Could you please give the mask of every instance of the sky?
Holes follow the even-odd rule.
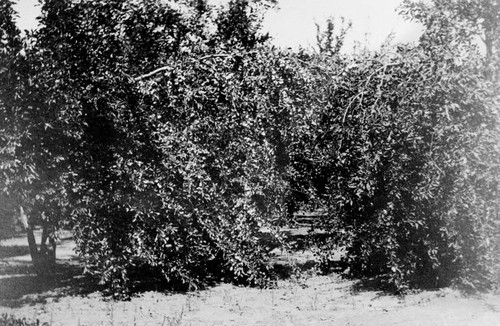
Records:
[[[344,51],[351,51],[356,42],[360,42],[375,50],[387,39],[389,35],[393,34],[393,42],[415,42],[421,33],[421,26],[407,21],[397,14],[397,9],[403,0],[279,0],[278,8],[270,10],[265,16],[263,24],[263,31],[269,33],[275,45],[285,48],[289,47],[295,49],[299,47],[309,48],[315,46],[316,28],[315,23],[324,24],[327,18],[332,17],[338,22],[341,16],[352,23],[352,28],[347,34]],[[19,13],[18,24],[21,30],[37,28],[36,18],[40,12],[37,0],[18,0],[16,8]],[[212,0],[216,2],[223,2],[228,0]]]
[[[347,21],[352,21],[352,27],[347,35],[345,47],[352,48],[356,41],[361,42],[367,42],[370,48],[378,48],[387,38],[390,34],[394,32],[394,42],[410,42],[418,40],[421,33],[421,27],[417,24],[406,21],[397,13],[397,9],[403,0],[311,0],[307,1],[301,0],[280,0],[279,5],[280,10],[275,10],[268,13],[264,22],[264,29],[269,31],[270,35],[275,39],[275,43],[280,46],[295,48],[299,45],[306,47],[315,45],[316,29],[315,23],[324,24],[330,16],[340,23],[340,18],[344,17]]]

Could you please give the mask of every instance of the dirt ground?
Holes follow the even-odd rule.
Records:
[[[34,275],[30,266],[30,259],[24,237],[0,242],[0,315],[7,314],[34,321],[38,319],[41,325],[155,325],[169,326],[192,325],[274,325],[403,325],[407,326],[426,325],[500,325],[500,295],[488,294],[465,296],[456,290],[448,288],[437,291],[426,291],[401,297],[390,295],[373,289],[358,282],[344,280],[337,275],[325,276],[312,275],[299,279],[279,281],[277,288],[264,290],[223,284],[201,291],[189,293],[165,293],[154,291],[144,292],[128,301],[113,301],[103,295],[82,276],[77,256],[73,250],[74,242],[68,237],[64,238],[58,248],[58,260],[57,279],[41,280]],[[307,252],[298,257],[285,255],[278,258],[282,260],[308,259]]]

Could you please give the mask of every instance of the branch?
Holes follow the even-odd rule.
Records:
[[[139,81],[146,78],[150,77],[160,72],[167,70],[170,67],[168,66],[164,66],[146,74],[133,78],[134,81]]]
[[[169,69],[171,67],[169,66],[164,66],[145,74],[133,78],[134,81],[139,81],[150,77],[156,74]],[[213,54],[211,55],[207,55],[194,60],[198,61],[202,61],[210,58],[219,57],[229,57],[232,55],[226,54]]]

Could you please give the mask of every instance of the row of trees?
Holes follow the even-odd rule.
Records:
[[[26,211],[28,231],[40,223],[45,231],[40,249],[30,240],[35,265],[42,272],[54,258],[47,245],[61,226],[72,227],[87,271],[98,275],[117,293],[130,289],[129,279],[137,271],[154,273],[173,286],[195,288],[221,278],[247,284],[265,284],[270,276],[267,248],[258,240],[264,226],[280,242],[279,226],[300,209],[322,209],[327,212],[320,225],[327,233],[327,240],[314,244],[321,266],[328,271],[333,251],[342,246],[347,248],[345,262],[351,276],[381,276],[386,283],[401,291],[411,286],[442,286],[456,280],[475,287],[493,285],[498,208],[499,145],[498,78],[498,1],[436,1],[429,5],[407,2],[402,7],[405,14],[424,23],[426,29],[420,43],[343,57],[339,52],[345,29],[336,37],[332,20],[319,40],[320,53],[281,51],[270,46],[259,30],[260,15],[272,2],[231,1],[223,8],[209,7],[204,0],[169,3],[155,0],[66,1],[45,0],[42,7],[41,29],[22,36],[14,25],[12,3],[6,0],[0,9],[0,184],[3,198]],[[475,35],[486,34],[484,55],[478,47]]]

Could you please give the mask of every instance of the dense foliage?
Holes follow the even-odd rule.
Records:
[[[499,135],[497,90],[483,78],[477,56],[462,57],[463,63],[452,60],[437,62],[420,47],[389,55],[366,58],[330,73],[339,76],[322,91],[327,103],[318,119],[319,131],[306,143],[308,149],[296,169],[305,169],[302,175],[311,170],[317,175],[310,183],[323,207],[327,207],[328,215],[323,222],[324,228],[331,231],[332,239],[326,246],[347,246],[346,263],[352,276],[385,275],[390,284],[401,289],[408,285],[442,286],[459,277],[483,280],[493,273],[492,257],[494,250],[493,221],[498,218]],[[319,253],[327,264],[331,252],[323,246]]]
[[[0,41],[2,45],[0,49],[0,100],[2,100],[1,106],[4,107],[5,99],[13,96],[12,88],[14,77],[11,73],[14,62],[13,58],[21,48],[21,42],[19,32],[14,22],[14,13],[11,3],[7,1],[1,4],[0,11]],[[3,190],[0,194],[0,201],[2,204],[0,208],[0,240],[13,234],[15,219],[14,221],[15,203]],[[0,168],[3,177],[1,180],[5,178],[5,174],[4,170],[13,164],[12,157],[13,146],[7,146],[12,137],[6,129],[8,119],[4,113],[0,116],[2,123],[0,133],[0,140],[3,150],[0,154],[1,155]],[[0,185],[3,189],[5,186]]]
[[[63,220],[67,203],[64,185],[68,172],[65,156],[71,143],[65,141],[65,131],[68,119],[57,110],[50,94],[54,75],[46,69],[38,51],[34,50],[29,37],[23,38],[15,25],[11,1],[3,1],[0,10],[0,31],[2,39],[0,47],[0,78],[2,82],[0,88],[0,180],[1,198],[6,201],[3,205],[2,220],[18,221],[20,215],[28,234],[30,252],[36,267],[40,272],[48,269],[55,261],[55,229]],[[39,249],[33,235],[34,225],[40,225],[44,231]],[[49,249],[48,243],[53,247]],[[24,218],[28,214],[30,218]]]
[[[147,270],[173,285],[185,288],[195,288],[212,279],[226,278],[238,282],[261,284],[267,277],[266,250],[256,241],[259,230],[281,214],[284,188],[278,157],[280,143],[277,122],[281,114],[277,96],[282,75],[294,75],[290,67],[280,67],[280,53],[259,48],[259,38],[250,23],[244,31],[239,24],[237,32],[230,34],[228,16],[247,13],[241,2],[236,2],[215,20],[206,7],[170,7],[159,1],[118,1],[69,3],[65,1],[46,1],[43,8],[42,27],[37,35],[37,47],[56,81],[51,97],[58,106],[59,114],[68,114],[67,127],[62,129],[72,147],[66,153],[71,182],[68,190],[72,208],[71,217],[79,249],[88,271],[97,274],[116,291],[126,288],[130,273]],[[199,19],[206,19],[205,26],[199,27]],[[209,31],[210,24],[217,28]]]
[[[315,248],[323,267],[328,270],[334,250],[344,246],[346,273],[352,276],[381,276],[384,282],[400,291],[412,286],[443,286],[455,281],[478,288],[492,285],[499,206],[498,185],[500,162],[496,39],[491,42],[490,50],[483,56],[472,41],[477,31],[466,21],[456,30],[442,0],[436,8],[407,3],[406,13],[428,25],[420,43],[349,56],[339,54],[347,27],[335,34],[333,20],[318,36],[319,54],[284,52],[270,47],[259,31],[260,10],[272,2],[230,1],[227,7],[212,8],[204,1],[79,1],[47,0],[43,2],[40,30],[22,39],[14,26],[10,6],[3,7],[1,60],[0,111],[2,119],[0,141],[2,196],[7,196],[30,213],[30,222],[58,228],[63,223],[72,226],[87,272],[96,274],[117,293],[128,290],[135,272],[147,272],[175,287],[193,289],[221,279],[247,284],[266,284],[270,276],[268,248],[258,239],[264,229],[280,241],[279,227],[300,210],[319,210],[325,213],[319,226],[327,233]]]
[[[472,288],[489,287],[495,279],[495,266],[498,262],[499,176],[500,169],[499,90],[494,78],[498,66],[493,53],[481,54],[474,42],[475,29],[464,34],[444,22],[443,1],[438,1],[437,10],[417,11],[421,20],[430,15],[435,19],[423,36],[420,44],[415,47],[398,46],[397,52],[384,51],[344,60],[321,59],[314,64],[322,69],[314,79],[319,81],[311,101],[317,101],[317,126],[304,143],[305,148],[293,161],[296,174],[302,176],[303,189],[313,189],[310,201],[328,212],[321,224],[331,235],[326,244],[319,244],[318,253],[325,267],[330,266],[332,251],[344,246],[347,252],[345,262],[350,276],[381,276],[384,283],[398,290],[416,286],[445,286],[456,280]],[[415,8],[410,6],[409,12],[415,14]]]

